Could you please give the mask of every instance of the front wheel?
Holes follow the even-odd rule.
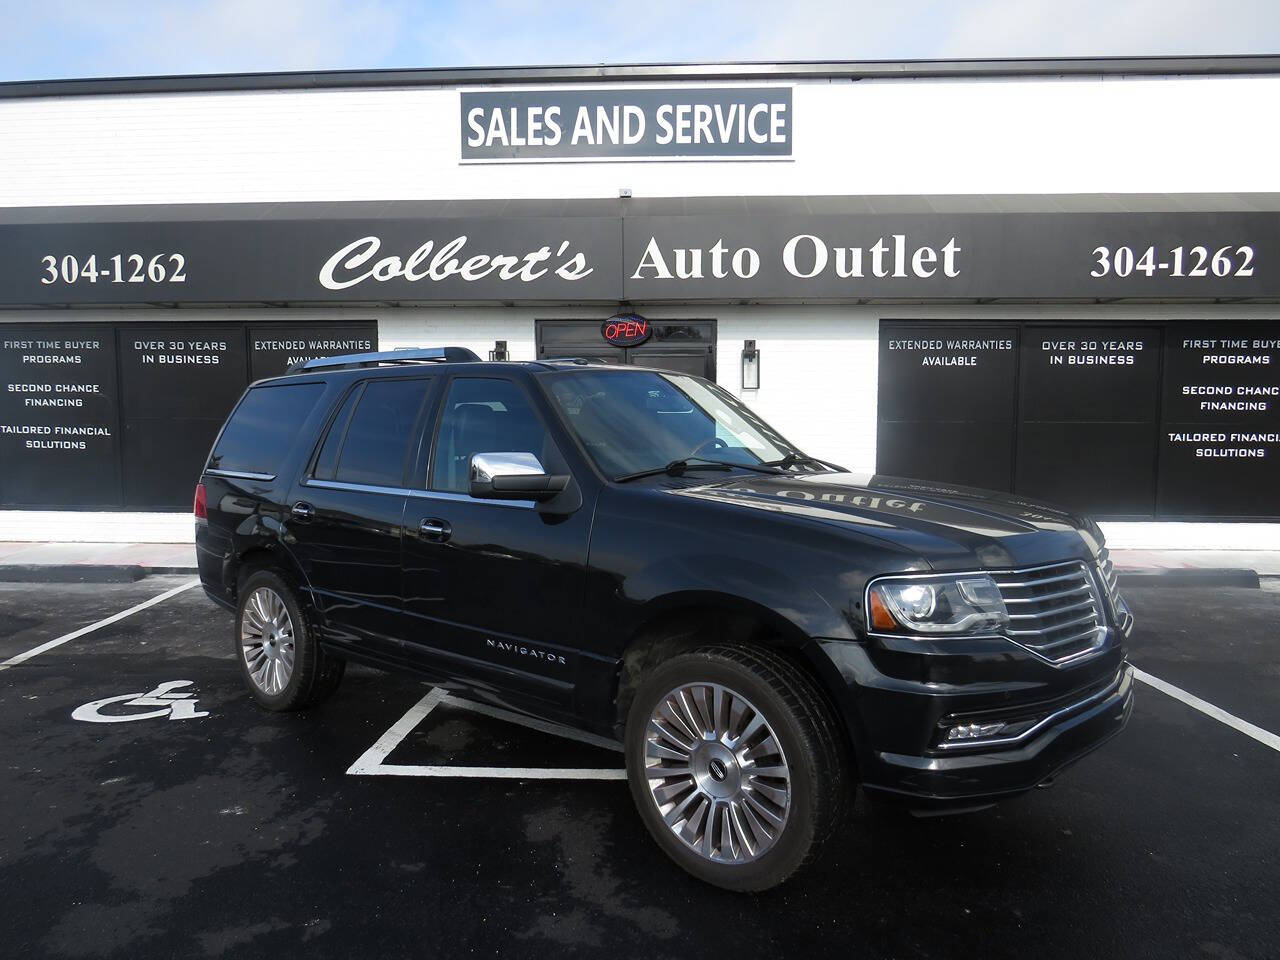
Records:
[[[293,589],[281,576],[271,570],[260,570],[247,577],[240,591],[236,622],[235,650],[243,681],[258,703],[272,711],[290,711],[313,705],[329,697],[340,683],[346,663],[325,653],[321,648]]]
[[[642,819],[661,848],[686,871],[705,881],[733,891],[758,891],[778,885],[815,860],[843,816],[849,786],[842,746],[830,710],[808,677],[783,657],[764,649],[710,646],[666,660],[643,680],[629,712],[625,740],[628,781]]]

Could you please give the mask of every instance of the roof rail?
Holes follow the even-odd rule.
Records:
[[[561,357],[542,358],[541,362],[548,363],[571,363],[579,365],[596,364],[607,364],[605,360],[593,357],[582,357],[567,356]]]
[[[324,357],[296,363],[289,368],[288,372],[293,373],[323,369],[340,369],[406,363],[429,362],[480,362],[480,357],[468,348],[451,346],[449,347],[401,349],[390,351]]]

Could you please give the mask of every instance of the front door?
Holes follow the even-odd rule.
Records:
[[[405,601],[408,640],[418,646],[424,659],[495,693],[509,689],[564,711],[571,705],[577,662],[591,511],[583,506],[569,515],[544,513],[533,501],[476,500],[467,494],[469,457],[483,452],[524,452],[534,454],[550,473],[570,471],[532,400],[519,383],[498,377],[454,377],[445,390],[428,471],[424,469],[421,492],[410,496],[404,523]]]
[[[711,320],[667,321],[648,320],[652,336],[637,346],[615,347],[603,339],[599,321],[553,320],[540,320],[535,323],[538,359],[552,359],[562,357],[580,357],[612,363],[641,365],[699,376],[714,381],[716,377],[716,322]]]
[[[290,544],[304,571],[324,622],[326,639],[376,655],[402,656],[402,623],[401,542],[407,496],[406,479],[427,417],[432,381],[431,377],[376,378],[356,384],[344,399],[304,477],[293,489],[287,526]]]

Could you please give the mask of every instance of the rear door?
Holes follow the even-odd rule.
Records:
[[[322,612],[327,640],[375,655],[396,656],[402,654],[402,623],[401,542],[407,496],[406,479],[418,452],[424,426],[430,414],[434,377],[377,377],[355,383],[336,410],[303,478],[295,485],[286,522],[293,548],[308,578],[318,609]]]

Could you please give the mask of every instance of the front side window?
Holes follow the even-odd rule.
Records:
[[[661,467],[673,461],[695,457],[749,465],[781,459],[797,449],[728,393],[699,378],[672,373],[595,370],[560,373],[546,380],[549,393],[603,474],[614,477]]]
[[[523,391],[512,381],[486,378],[460,378],[452,381],[444,404],[432,464],[430,487],[438,491],[467,492],[470,457],[477,453],[526,452],[535,455],[544,466],[557,459],[550,449],[550,439]]]
[[[417,436],[416,425],[426,398],[430,380],[424,379],[381,379],[368,381],[354,404],[345,433],[331,450],[336,462],[333,479],[341,482],[394,487],[402,487],[413,441]],[[334,430],[341,430],[342,418],[340,413],[321,452],[320,461],[322,466],[330,452],[330,443]]]

